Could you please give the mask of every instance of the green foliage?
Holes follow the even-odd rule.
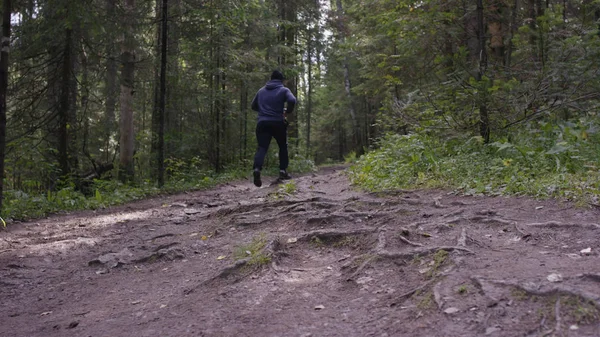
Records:
[[[234,249],[233,256],[235,260],[249,259],[248,265],[253,266],[261,266],[266,264],[271,261],[271,257],[264,252],[267,242],[266,236],[263,232],[258,236],[253,238],[251,242],[247,244],[239,246]]]
[[[282,185],[281,184],[280,190],[284,193],[289,194],[293,194],[298,190],[294,181],[290,181],[286,183]]]
[[[56,191],[49,191],[44,194],[10,190],[5,192],[5,200],[2,216],[7,219],[16,219],[21,220],[42,217],[52,213],[78,210],[103,208],[166,193],[174,193],[189,190],[206,189],[225,182],[246,178],[249,171],[238,168],[231,168],[220,174],[200,170],[194,174],[189,168],[195,164],[180,165],[181,172],[177,172],[170,166],[171,179],[167,181],[163,189],[156,188],[153,183],[144,182],[136,186],[125,185],[117,181],[109,180],[95,180],[91,188],[92,194],[88,196],[84,195],[81,191],[77,191],[72,183]]]
[[[600,160],[600,138],[598,122],[592,118],[580,120],[576,123],[565,122],[555,123],[544,122],[534,123],[491,144],[483,144],[481,137],[459,138],[445,142],[431,136],[413,134],[408,136],[388,135],[380,140],[380,148],[365,155],[349,170],[352,181],[363,188],[376,191],[397,188],[412,188],[433,187],[452,188],[467,194],[516,195],[528,195],[541,198],[557,197],[584,202],[600,195],[600,176],[597,165]]]

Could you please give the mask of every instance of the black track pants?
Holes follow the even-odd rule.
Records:
[[[289,164],[287,144],[287,128],[283,121],[280,122],[276,121],[262,121],[257,124],[256,131],[256,135],[258,143],[258,148],[254,158],[254,162],[253,169],[262,169],[267,152],[272,138],[274,137],[279,147],[279,156],[280,170],[286,170]]]

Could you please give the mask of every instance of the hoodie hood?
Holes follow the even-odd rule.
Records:
[[[283,87],[283,82],[280,80],[270,80],[265,86],[266,89],[269,90],[273,90],[278,88]]]

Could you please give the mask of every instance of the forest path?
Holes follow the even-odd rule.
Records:
[[[295,178],[292,183],[255,188],[249,180],[223,185],[213,189],[146,200],[104,210],[53,216],[46,219],[13,225],[0,233],[0,336],[349,336],[600,336],[600,230],[598,209],[584,209],[553,200],[539,201],[522,197],[469,197],[433,190],[366,193],[351,188],[341,166]]]

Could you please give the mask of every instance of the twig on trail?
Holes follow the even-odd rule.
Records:
[[[502,286],[506,286],[516,288],[525,292],[531,295],[540,296],[565,295],[578,297],[591,303],[598,309],[600,309],[600,296],[583,290],[568,288],[570,287],[556,286],[543,290],[534,289],[525,285],[503,280],[486,279],[480,276],[472,276],[471,279],[477,282],[481,285],[488,284],[494,284]]]
[[[466,228],[463,227],[461,230],[461,233],[458,239],[457,247],[466,247],[467,234],[466,233]]]
[[[436,197],[434,198],[433,199],[433,206],[436,208],[447,208],[447,206],[443,205],[441,202],[441,197]]]
[[[554,329],[551,329],[547,331],[543,333],[542,333],[541,337],[553,336],[551,335],[553,335],[555,331]]]
[[[560,334],[561,328],[561,324],[560,305],[560,297],[558,297],[556,301],[555,308],[555,319],[556,323],[555,328],[555,332],[556,332]]]
[[[464,213],[466,211],[463,209],[459,209],[455,211],[447,214],[443,215],[444,218],[447,218],[460,215]]]
[[[532,223],[526,224],[526,226],[531,227],[538,227],[557,228],[561,228],[580,227],[586,229],[600,229],[600,225],[599,224],[589,223],[563,223],[556,221],[547,221],[549,222],[536,223]]]
[[[151,238],[151,239],[148,240],[151,241],[161,238],[168,237],[172,237],[176,235],[172,233],[167,233],[165,234],[159,235]]]
[[[404,293],[397,298],[398,301],[401,301],[405,299],[410,297],[417,292],[422,290],[426,288],[430,285],[435,281],[437,280],[433,279],[431,280],[426,282],[420,286],[413,289],[405,293]],[[396,303],[392,303],[392,307],[394,304]]]
[[[441,296],[440,292],[441,282],[437,282],[433,288],[433,291],[434,299],[437,305],[439,310],[441,310],[443,306],[444,302]]]
[[[496,217],[488,218],[484,218],[477,216],[471,218],[472,221],[479,222],[492,225],[504,225],[508,226],[513,225],[514,221]]]
[[[519,232],[522,236],[522,238],[526,238],[531,236],[531,234],[523,231],[523,230],[520,229],[516,221],[514,222],[514,226],[517,232]]]
[[[401,235],[399,235],[397,236],[399,240],[409,245],[418,247],[422,247],[423,245],[419,243],[413,242],[407,239],[403,236]]]
[[[376,256],[369,256],[355,271],[352,275],[347,278],[347,281],[353,281],[366,267],[369,264],[378,257]]]
[[[470,254],[474,254],[473,251],[466,248],[453,246],[439,246],[435,247],[429,247],[421,249],[417,249],[409,252],[394,252],[384,251],[378,252],[378,255],[382,256],[382,257],[394,259],[395,258],[411,258],[415,256],[422,255],[426,255],[437,252],[437,251],[442,250],[450,252],[455,251],[462,252]]]
[[[534,328],[527,331],[526,337],[538,337],[540,333],[544,328],[546,320],[546,316],[544,314],[541,319],[539,324]],[[552,331],[554,330],[549,330]]]

